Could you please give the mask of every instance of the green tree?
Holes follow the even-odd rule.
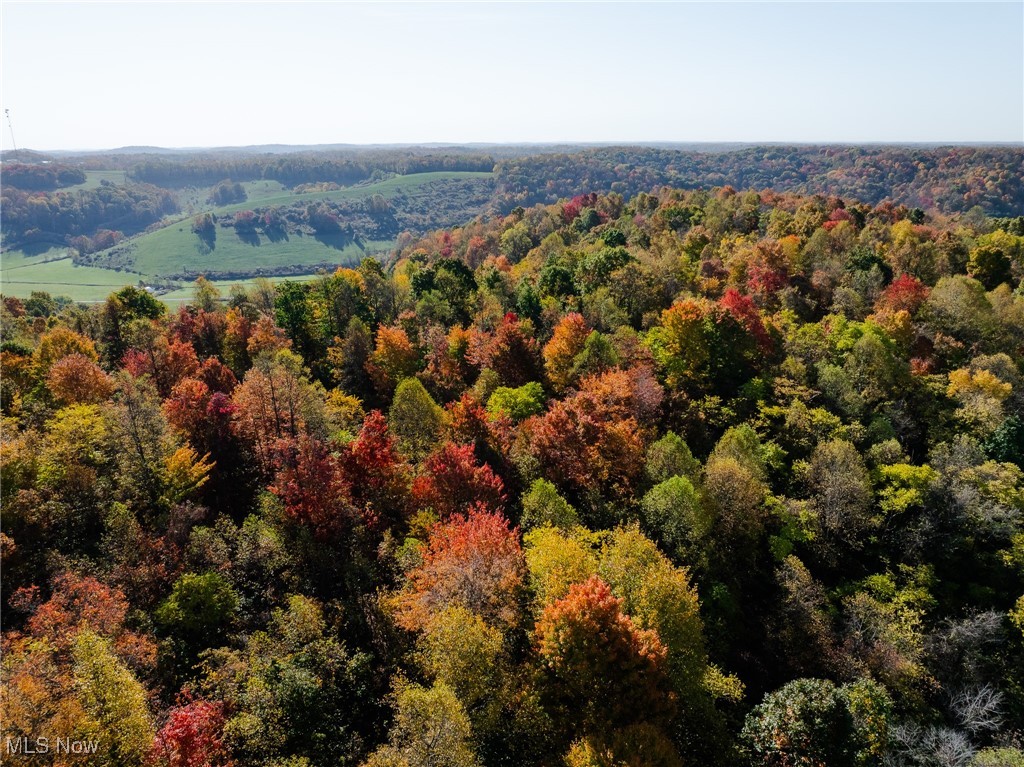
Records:
[[[700,465],[693,456],[686,442],[678,435],[672,431],[668,431],[648,448],[646,456],[645,472],[649,480],[655,484],[663,482],[674,477],[685,477],[692,481],[696,481],[700,474]]]
[[[221,294],[217,287],[204,276],[199,276],[194,283],[193,296],[193,301],[196,306],[206,312],[212,312],[216,310]]]
[[[417,658],[420,665],[431,679],[446,685],[454,692],[479,730],[494,724],[502,702],[499,694],[509,670],[502,665],[503,638],[500,630],[487,624],[481,617],[460,606],[452,606],[434,615],[417,641]]]
[[[806,476],[811,492],[811,501],[815,516],[816,528],[813,544],[820,556],[834,565],[846,553],[863,549],[868,534],[879,522],[872,517],[873,494],[867,469],[855,446],[847,441],[835,440],[817,445],[811,457]]]
[[[531,416],[543,411],[546,399],[541,384],[537,382],[531,382],[517,388],[498,387],[491,395],[487,403],[488,414],[492,417],[505,416],[517,423]]]
[[[1013,266],[1017,265],[1018,271],[1024,263],[1024,238],[1016,236],[1002,230],[997,230],[979,238],[976,247],[971,250],[967,269],[969,274],[983,284],[989,291],[1004,283],[1013,283]]]
[[[886,749],[892,706],[884,687],[867,680],[838,688],[829,681],[813,679],[798,679],[769,694],[747,717],[740,737],[753,764],[777,767],[813,767],[818,764],[833,767],[852,767],[864,765],[880,765]]]
[[[478,763],[472,745],[470,720],[452,689],[441,681],[428,688],[416,684],[400,683],[396,692],[396,713],[388,744],[372,754],[362,767],[475,767]]]
[[[641,500],[642,517],[645,531],[675,558],[691,565],[698,565],[705,540],[710,531],[713,520],[698,495],[690,480],[682,476],[674,476],[653,487]]]
[[[96,737],[105,753],[101,755],[96,763],[105,767],[139,767],[143,765],[154,736],[153,724],[148,710],[146,690],[114,653],[108,641],[86,629],[80,633],[73,646],[73,665],[75,686],[84,709],[97,724]]]
[[[544,479],[536,479],[522,497],[522,509],[521,526],[526,530],[542,527],[548,525],[567,530],[579,524],[579,518],[575,509],[559,494],[555,485]]]
[[[396,438],[401,451],[412,460],[418,461],[426,456],[436,446],[445,422],[444,412],[434,401],[417,378],[406,378],[400,382],[396,390],[388,416],[389,429]]]

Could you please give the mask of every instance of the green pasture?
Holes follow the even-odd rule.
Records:
[[[135,284],[144,277],[139,274],[125,271],[121,272],[85,266],[75,266],[71,258],[66,256],[58,260],[38,260],[38,257],[28,258],[19,253],[3,253],[0,271],[0,294],[27,299],[33,291],[45,291],[55,296],[66,295],[76,301],[85,302],[100,301],[106,298],[110,293],[127,284]]]
[[[343,264],[357,263],[368,254],[384,252],[394,246],[392,241],[364,242],[365,249],[351,243],[340,249],[325,244],[314,237],[291,234],[273,241],[262,234],[253,233],[250,240],[242,240],[233,228],[217,227],[212,248],[191,231],[191,220],[183,220],[161,229],[132,239],[126,247],[132,248],[131,257],[133,270],[153,277],[184,272],[201,272],[250,271],[261,268],[270,269],[283,266],[320,264],[325,262]]]
[[[156,231],[135,237],[115,248],[131,248],[129,257],[133,271],[152,276],[192,272],[250,271],[260,268],[272,269],[281,266],[332,263],[345,265],[356,263],[367,255],[385,252],[394,246],[392,241],[365,241],[362,248],[352,243],[339,249],[312,236],[289,235],[272,241],[261,233],[245,241],[231,228],[217,227],[212,249],[191,231],[191,217],[183,217]],[[276,182],[250,182],[247,186],[253,198],[248,201],[211,210],[219,217],[254,208],[322,200],[352,200],[365,199],[377,194],[389,199],[403,193],[413,197],[430,184],[438,181],[489,177],[487,172],[430,172],[396,177],[372,184],[328,192],[293,194],[282,190]]]
[[[337,247],[313,236],[293,234],[271,240],[259,232],[245,241],[231,228],[217,227],[212,249],[191,231],[192,215],[184,215],[155,231],[130,238],[109,251],[98,254],[101,258],[115,250],[130,249],[120,259],[124,270],[74,265],[65,246],[6,251],[0,257],[0,292],[7,296],[28,297],[32,291],[45,291],[83,302],[104,300],[114,289],[141,281],[156,281],[162,276],[186,271],[199,273],[238,272],[298,265],[314,269],[321,264],[356,265],[364,256],[385,253],[395,246],[393,241],[369,241]],[[359,200],[379,194],[388,199],[404,194],[412,197],[424,193],[427,186],[438,181],[483,178],[493,175],[486,172],[432,172],[393,177],[384,181],[327,192],[292,194],[275,181],[244,182],[249,201],[211,210],[219,217],[254,208],[322,200]],[[123,183],[123,171],[87,171],[87,182],[79,187],[98,186],[102,179]],[[192,298],[191,284],[161,297],[171,302]],[[223,280],[217,283],[225,293],[230,286],[247,281]],[[277,278],[298,281],[313,279],[316,274]],[[192,191],[205,200],[209,189]]]
[[[274,205],[287,205],[318,200],[351,200],[366,199],[378,193],[386,198],[391,198],[403,193],[414,197],[424,187],[437,181],[488,178],[494,174],[487,172],[457,171],[438,171],[398,176],[363,186],[354,186],[328,192],[313,192],[302,194],[285,193],[278,195],[270,195],[257,201],[252,199],[245,202],[223,207],[210,211],[218,215]]]

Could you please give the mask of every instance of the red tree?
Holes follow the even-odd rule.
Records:
[[[171,710],[166,723],[157,734],[149,755],[148,763],[164,767],[232,767],[234,762],[222,738],[222,732],[225,720],[221,704],[203,700],[187,702]]]
[[[907,311],[911,316],[915,313],[929,296],[930,289],[916,278],[908,274],[902,274],[889,285],[878,299],[874,308],[879,314],[894,313],[900,311]]]
[[[278,469],[274,482],[269,489],[283,501],[286,513],[294,520],[310,528],[319,540],[333,540],[345,529],[351,527],[356,515],[351,496],[351,488],[338,458],[331,453],[325,444],[304,433],[297,440],[282,445],[277,458]]]
[[[397,451],[394,438],[389,434],[386,417],[379,411],[374,410],[367,415],[357,438],[350,443],[349,451],[342,456],[346,474],[350,476],[353,500],[363,509],[363,518],[372,526],[392,527],[401,521],[401,512],[406,506],[409,485],[408,470]]]
[[[417,507],[432,507],[442,520],[454,514],[464,512],[477,502],[492,510],[502,509],[506,499],[502,481],[487,464],[480,464],[476,459],[472,445],[458,446],[449,441],[439,450],[427,458],[424,464],[425,472],[414,481],[412,488],[412,500]]]
[[[456,516],[433,527],[420,565],[408,573],[408,587],[397,599],[397,622],[411,631],[423,628],[433,614],[451,606],[461,606],[478,614],[493,625],[512,625],[520,614],[520,598],[526,571],[517,529],[510,529],[508,521],[501,515],[476,507],[465,516]]]
[[[522,446],[533,454],[546,478],[571,493],[584,495],[591,491],[598,491],[610,496],[628,497],[643,468],[645,447],[637,421],[631,416],[622,417],[616,408],[610,408],[591,392],[581,392],[565,400],[554,403],[547,413],[527,420],[521,428],[518,437]]]
[[[772,347],[771,339],[763,323],[759,312],[752,299],[748,296],[744,296],[734,289],[728,289],[720,300],[719,305],[732,315],[755,339],[760,349],[766,353],[771,351]]]
[[[126,629],[125,622],[129,604],[124,594],[118,589],[110,587],[90,576],[83,576],[69,571],[59,575],[53,580],[51,598],[38,607],[28,622],[28,630],[33,636],[46,637],[60,652],[69,652],[74,639],[82,629],[86,628],[112,640],[117,653],[138,668],[150,668],[156,661],[156,645],[147,637]]]

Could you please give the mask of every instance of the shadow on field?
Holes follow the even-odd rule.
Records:
[[[353,242],[353,236],[349,233],[345,231],[338,231],[336,232],[317,232],[314,236],[317,241],[329,247],[340,250],[344,249]]]
[[[272,243],[278,243],[284,241],[289,241],[289,236],[287,231],[283,228],[275,227],[276,228],[263,229],[263,235]]]
[[[254,229],[243,229],[241,230],[236,227],[236,233],[239,239],[245,244],[256,247],[260,246],[261,243],[259,235]]]

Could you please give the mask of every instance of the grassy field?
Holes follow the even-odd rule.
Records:
[[[289,194],[288,190],[277,181],[260,180],[240,183],[245,190],[248,198],[247,204],[258,206],[265,198],[278,197]],[[213,187],[206,187],[198,188],[190,187],[178,192],[179,203],[183,211],[190,210],[195,213],[217,209],[207,201]]]
[[[232,228],[218,227],[213,249],[208,248],[191,230],[191,215],[187,215],[156,231],[134,237],[116,248],[131,248],[123,271],[89,266],[74,266],[65,247],[25,251],[7,251],[0,256],[0,293],[27,298],[32,291],[45,291],[84,302],[100,301],[119,287],[182,272],[241,272],[295,265],[309,266],[311,271],[321,264],[354,265],[365,256],[384,253],[394,246],[394,241],[368,241],[360,247],[351,243],[340,249],[312,237],[293,234],[272,242],[261,234],[244,242]],[[329,192],[291,194],[276,181],[257,181],[244,183],[249,198],[246,202],[211,210],[219,216],[259,207],[293,204],[316,200],[360,200],[379,194],[388,199],[404,194],[411,198],[428,193],[425,188],[434,182],[491,177],[487,172],[433,172],[394,177],[381,182]],[[87,171],[87,182],[79,187],[96,186],[105,178],[116,183],[123,182],[123,171]],[[164,300],[174,302],[191,299],[192,285],[187,285],[163,296]],[[195,209],[208,209],[198,198],[207,196],[210,190],[196,190]],[[315,273],[278,279],[300,281],[315,278]],[[225,291],[239,280],[224,280],[217,283]]]
[[[84,266],[75,266],[70,257],[52,260],[27,259],[20,254],[4,253],[0,273],[0,291],[4,295],[26,298],[34,291],[44,291],[56,295],[66,295],[77,301],[88,302],[103,300],[113,291],[128,284],[136,284],[143,275]]]
[[[378,193],[387,199],[403,193],[413,197],[426,186],[436,181],[484,178],[493,176],[491,172],[473,172],[467,171],[451,172],[439,171],[395,177],[369,185],[349,187],[331,192],[314,192],[303,194],[286,193],[279,195],[270,195],[257,201],[251,199],[246,202],[215,209],[215,214],[232,213],[257,207],[265,207],[275,205],[286,205],[317,200],[351,200],[366,199]]]
[[[330,247],[312,237],[294,234],[274,242],[261,235],[253,235],[252,243],[240,239],[233,228],[217,228],[217,233],[212,250],[191,231],[191,221],[183,221],[131,240],[134,271],[151,276],[174,274],[186,271],[201,272],[250,271],[254,269],[296,265],[314,265],[327,262],[341,264],[358,263],[365,255],[388,251],[394,244],[390,241],[365,243],[366,251],[353,244],[341,249]]]
[[[364,243],[365,250],[353,244],[339,250],[313,237],[294,235],[273,242],[259,234],[251,243],[240,239],[233,229],[219,227],[212,250],[191,231],[191,217],[185,217],[159,230],[133,238],[129,242],[132,271],[152,276],[192,272],[249,271],[260,268],[270,269],[281,266],[332,263],[344,265],[356,263],[367,255],[385,252],[394,246],[392,241],[373,241]],[[249,201],[211,210],[219,217],[258,207],[293,204],[317,200],[364,200],[378,193],[388,199],[402,193],[414,197],[430,184],[438,181],[489,177],[489,172],[435,172],[396,177],[378,183],[330,192],[317,192],[295,195],[282,190],[276,182],[252,182],[247,186],[251,196]]]
[[[124,185],[126,178],[126,172],[122,170],[89,170],[84,172],[86,173],[86,181],[83,183],[61,188],[61,191],[68,191],[94,189],[100,186],[101,181],[106,180],[119,185]]]

